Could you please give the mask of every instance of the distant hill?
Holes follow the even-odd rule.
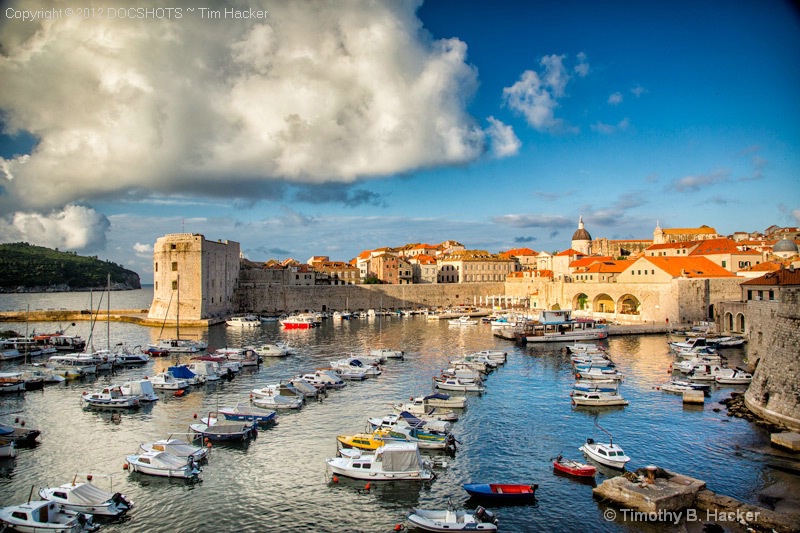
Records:
[[[48,292],[77,291],[93,289],[105,289],[110,275],[112,290],[125,290],[142,288],[138,274],[112,262],[100,260],[95,256],[91,257],[78,256],[75,252],[65,252],[23,243],[0,244],[0,292]]]

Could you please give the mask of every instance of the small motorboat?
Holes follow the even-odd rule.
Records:
[[[62,533],[74,533],[95,531],[100,527],[94,523],[94,516],[65,509],[61,504],[52,501],[42,500],[34,500],[18,505],[13,505],[0,509],[0,524],[4,524],[14,531],[25,533],[43,533],[47,532]]]
[[[465,381],[457,377],[434,377],[434,384],[435,388],[446,390],[481,393],[485,392],[485,388],[477,383]]]
[[[50,488],[41,488],[38,495],[45,500],[53,501],[72,511],[112,517],[121,516],[133,507],[133,502],[126,499],[125,495],[118,493],[111,493],[103,490],[91,483],[77,482],[73,482],[64,484],[58,487]]]
[[[553,466],[554,470],[573,476],[584,478],[589,477],[593,478],[596,474],[597,468],[591,465],[565,458],[559,454],[553,462]]]
[[[274,424],[277,419],[277,413],[273,410],[247,405],[242,402],[238,402],[234,407],[223,407],[218,409],[218,413],[223,415],[227,420],[255,422],[263,426]]]
[[[38,442],[37,440],[41,432],[40,430],[21,427],[15,427],[4,424],[0,424],[0,440],[5,441],[13,441],[16,448],[27,447],[32,447],[36,446]]]
[[[404,359],[404,351],[400,350],[396,350],[387,348],[380,348],[376,349],[372,349],[369,354],[375,357],[391,359]]]
[[[488,503],[496,504],[509,503],[528,503],[535,500],[535,492],[538,488],[538,484],[519,484],[497,483],[471,483],[463,485],[464,490],[472,497]]]
[[[130,471],[162,477],[192,479],[197,477],[201,471],[196,465],[193,457],[185,458],[178,457],[167,452],[155,451],[141,454],[135,454],[126,456],[126,463]]]
[[[140,448],[144,453],[153,452],[165,452],[185,460],[191,458],[196,462],[200,462],[208,457],[209,449],[206,447],[196,446],[180,439],[170,438],[158,440],[154,442],[140,444]]]
[[[14,441],[0,439],[0,458],[12,458],[16,456],[15,445]]]
[[[416,443],[395,442],[386,444],[378,448],[372,453],[366,453],[359,449],[341,449],[338,457],[326,459],[327,470],[333,474],[343,475],[352,478],[378,481],[385,480],[407,480],[424,481],[433,479],[434,475],[429,464],[423,461]]]
[[[433,510],[413,509],[407,516],[408,521],[419,530],[434,532],[457,531],[497,531],[497,519],[493,513],[480,506],[473,512],[462,510],[455,510],[451,504],[446,510]]]
[[[128,395],[124,394],[119,385],[110,385],[99,391],[91,391],[83,392],[81,398],[86,405],[93,407],[111,408],[132,409],[140,408],[140,404],[138,396]]]
[[[630,403],[617,393],[599,392],[593,392],[575,391],[572,395],[572,405],[579,406],[609,407],[614,406],[626,406]]]
[[[599,443],[588,437],[585,443],[579,449],[588,457],[603,465],[617,469],[623,470],[626,464],[630,459],[620,447],[612,442],[608,443]]]
[[[208,416],[203,418],[201,422],[190,424],[189,429],[199,437],[206,438],[212,441],[246,441],[257,436],[257,426],[256,422],[235,422],[217,418],[210,413]]]
[[[735,369],[725,368],[718,372],[714,379],[717,384],[736,385],[742,385],[749,384],[752,380],[752,374],[743,370],[736,368]]]

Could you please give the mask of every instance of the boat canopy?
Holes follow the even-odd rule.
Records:
[[[179,379],[194,379],[195,375],[188,367],[184,366],[172,366],[167,369],[172,373],[174,378]]]
[[[416,443],[389,443],[378,449],[375,456],[382,456],[383,468],[384,472],[407,472],[420,470],[421,458]]]
[[[433,393],[435,394],[428,395],[423,398],[424,402],[425,401],[432,399],[437,399],[446,400],[450,398],[450,394],[440,393]]]
[[[89,483],[74,485],[68,494],[68,501],[73,504],[86,505],[95,504],[109,499],[110,495],[105,491]]]

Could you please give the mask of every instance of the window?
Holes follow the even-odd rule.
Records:
[[[154,268],[156,273],[157,271],[158,273],[158,263],[155,263]]]
[[[177,290],[178,286],[177,280],[176,280],[172,282],[172,290]]]
[[[722,260],[721,265],[723,268],[727,268],[727,262],[726,260]]]
[[[178,263],[176,262],[172,262],[171,265],[171,269],[173,272],[178,270]]]

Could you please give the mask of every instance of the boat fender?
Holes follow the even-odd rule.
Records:
[[[594,442],[595,441],[591,438],[587,438],[586,441],[587,444],[593,444]]]

